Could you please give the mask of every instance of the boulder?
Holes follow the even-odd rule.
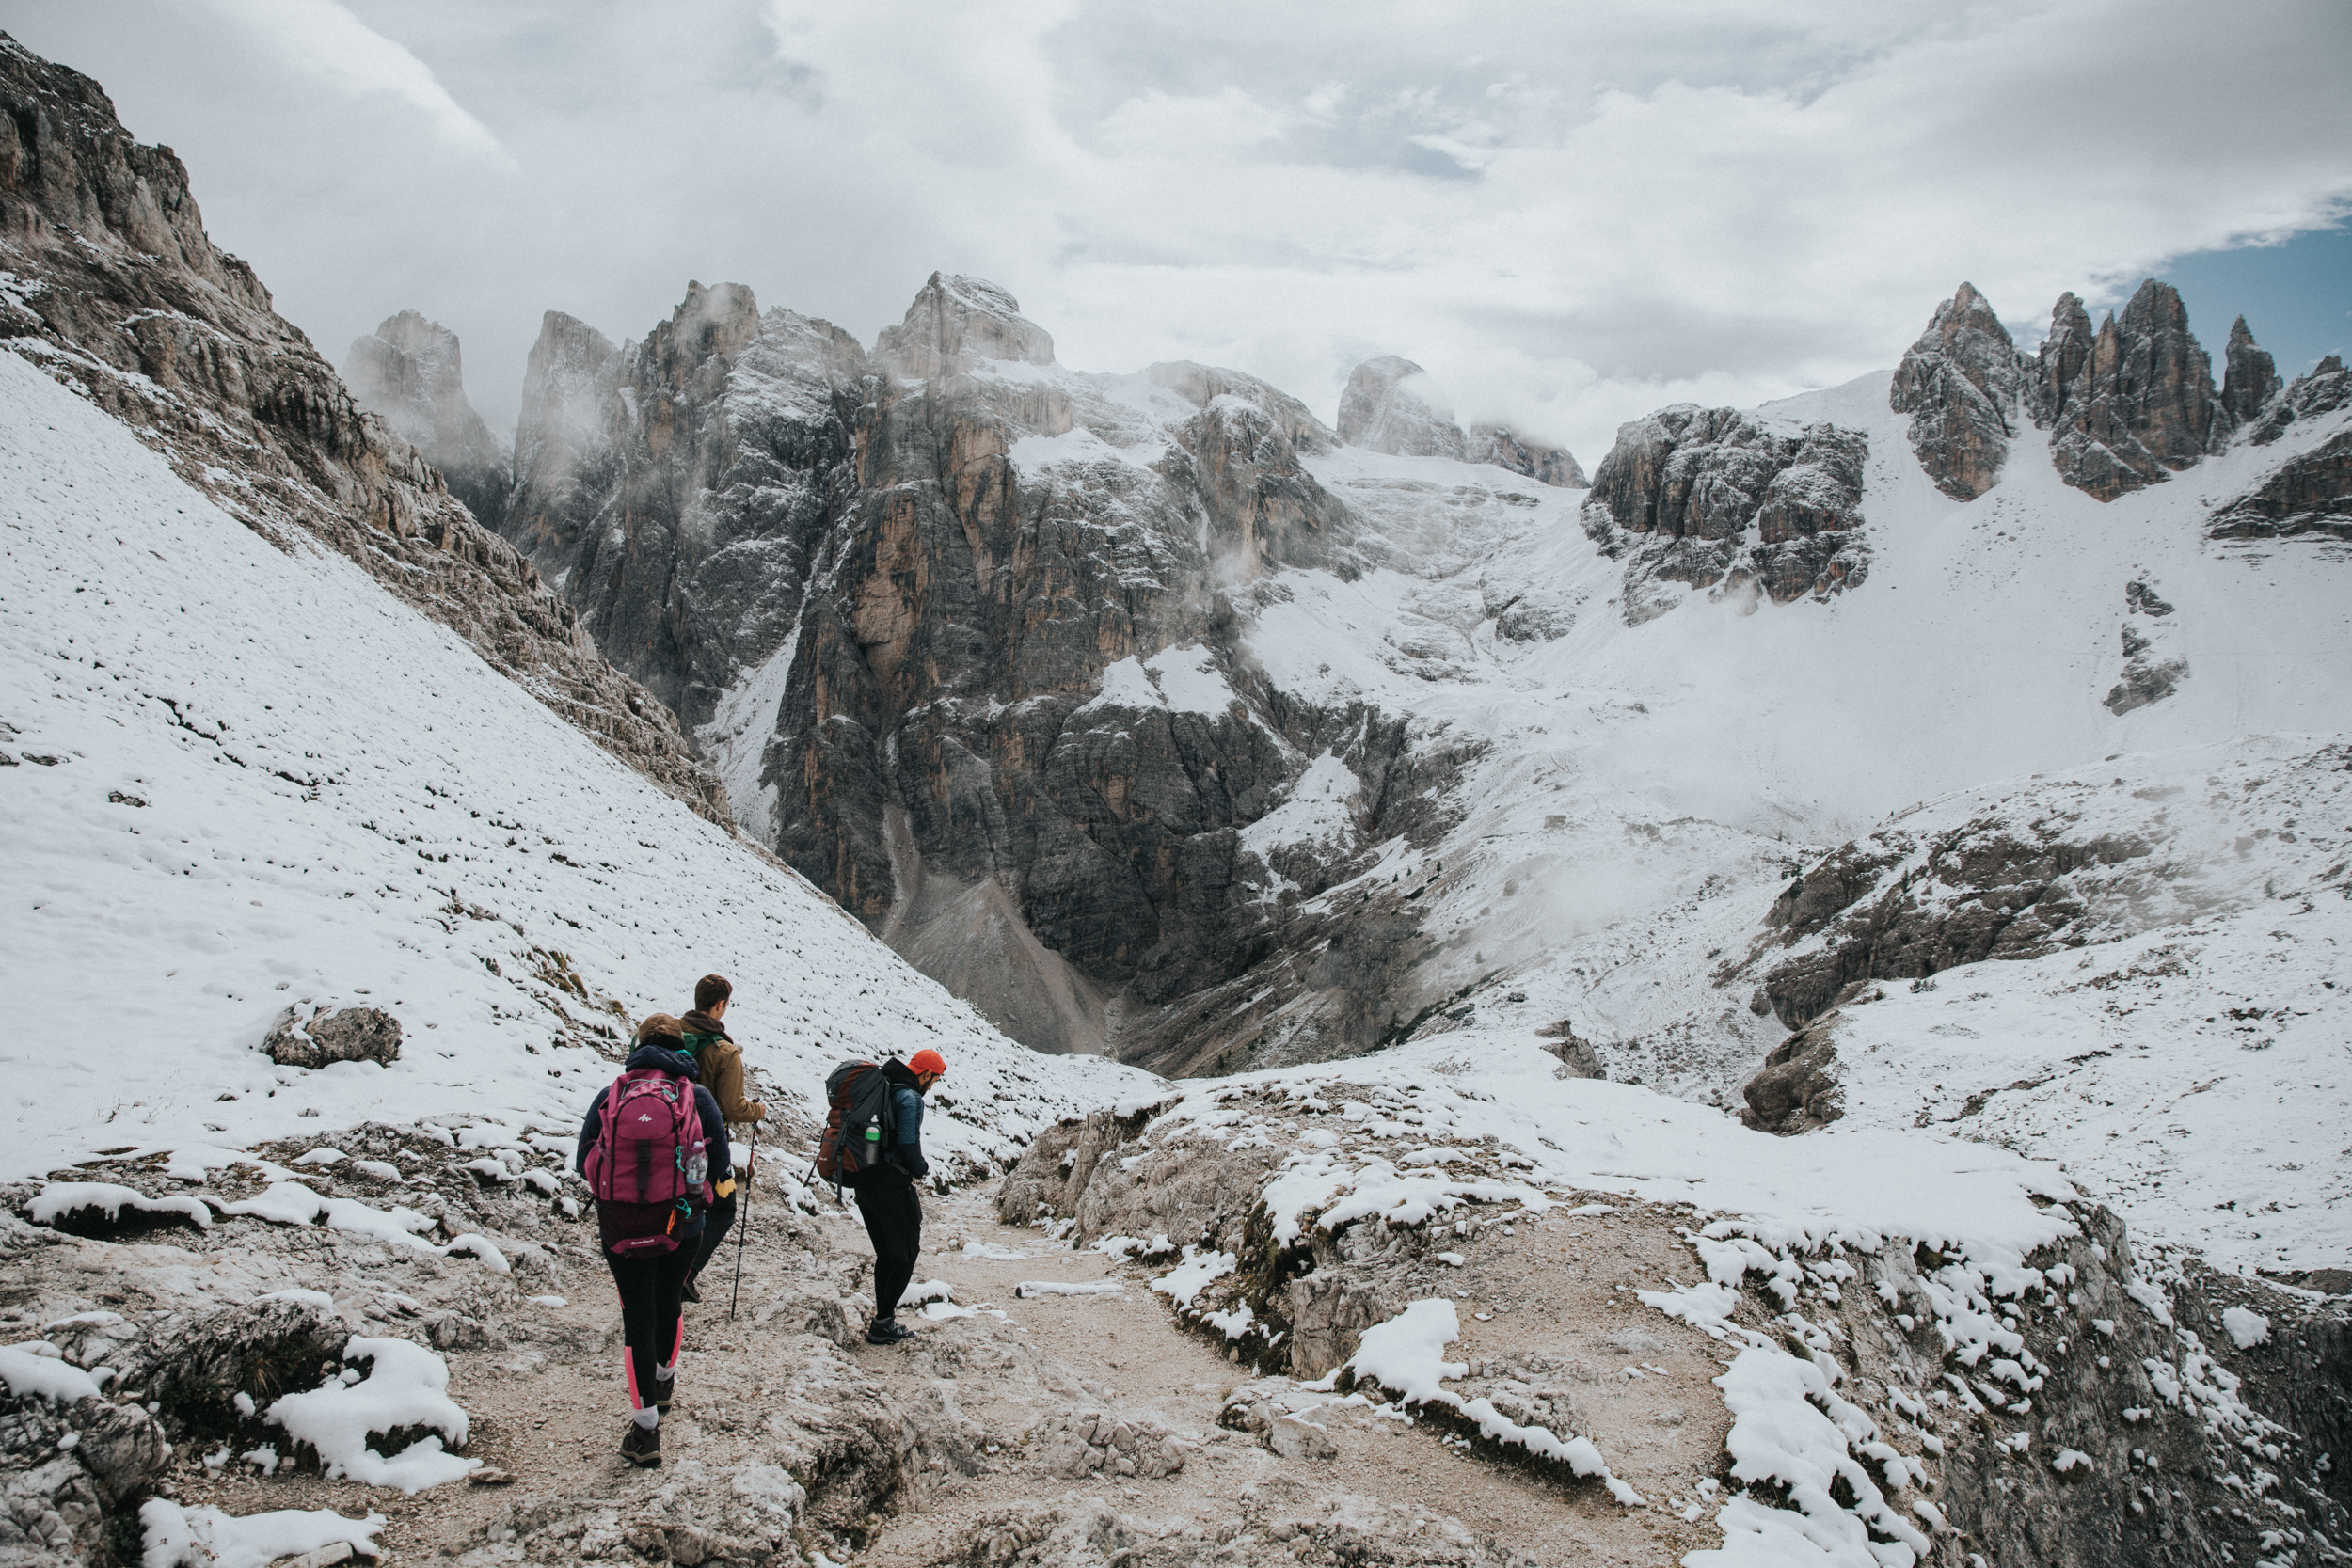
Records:
[[[264,1040],[262,1048],[278,1065],[314,1069],[339,1061],[370,1061],[384,1065],[399,1059],[402,1028],[396,1017],[376,1007],[315,1008],[307,1023],[299,1018],[300,1007],[289,1007],[281,1014]]]
[[[1890,407],[1913,415],[1907,436],[1922,467],[1944,493],[1959,500],[1972,500],[1997,483],[2010,439],[2020,422],[2025,369],[2013,342],[1992,307],[1965,281],[1950,300],[1940,304],[1927,330],[1903,356],[1890,388]]]
[[[199,1436],[223,1435],[249,1425],[254,1418],[238,1409],[237,1395],[246,1395],[259,1413],[282,1394],[315,1386],[323,1365],[340,1360],[350,1331],[336,1313],[308,1301],[276,1298],[212,1311],[172,1314],[151,1325],[147,1337],[125,1357],[119,1386],[134,1398],[157,1403],[175,1431]]]
[[[1783,1135],[1791,1135],[1827,1125],[1844,1115],[1842,1087],[1836,1077],[1836,1053],[1830,1029],[1834,1012],[1786,1038],[1768,1054],[1758,1071],[1742,1086],[1741,1120],[1747,1126]]]

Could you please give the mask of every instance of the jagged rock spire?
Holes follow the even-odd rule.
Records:
[[[2025,372],[2012,341],[1990,304],[1968,283],[1963,282],[1951,299],[1939,305],[1930,325],[1899,365],[1890,392],[1890,407],[1913,415],[1908,437],[1922,467],[1944,493],[1961,501],[1975,499],[1997,483],[2018,420]]]
[[[2214,389],[2208,355],[2189,331],[2186,310],[2175,288],[2153,278],[2143,281],[2119,316],[2111,313],[2093,335],[2081,303],[2071,293],[2062,294],[2054,309],[2052,329],[2038,356],[2029,391],[2035,421],[2054,429],[2052,457],[2065,482],[2105,501],[2162,481],[2225,445],[2234,422]]]
[[[440,469],[451,491],[486,526],[496,529],[503,518],[509,478],[506,453],[468,400],[463,384],[460,344],[456,333],[411,309],[387,318],[374,332],[353,341],[341,373],[359,406],[378,415]]]
[[[2234,421],[2241,424],[2252,422],[2284,384],[2277,372],[2273,356],[2258,347],[2242,313],[2233,322],[2225,353],[2226,372],[2220,401]]]

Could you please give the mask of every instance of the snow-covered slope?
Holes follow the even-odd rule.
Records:
[[[457,1118],[567,1128],[612,1069],[604,1053],[646,1011],[683,1009],[701,973],[725,972],[738,986],[734,1022],[752,1064],[807,1115],[839,1057],[936,1046],[952,1063],[934,1141],[964,1162],[1002,1161],[1032,1129],[1133,1074],[1104,1062],[1056,1063],[1015,1047],[898,959],[818,892],[623,768],[445,631],[394,600],[348,562],[300,545],[283,552],[213,507],[119,423],[15,356],[0,356],[0,863],[7,866],[0,982],[21,1019],[0,1050],[11,1091],[2,1179],[34,1175],[103,1148],[175,1149],[183,1167],[219,1163],[252,1142],[370,1119]],[[258,1047],[285,1007],[301,1004],[384,1006],[406,1031],[397,1064],[279,1069]]]

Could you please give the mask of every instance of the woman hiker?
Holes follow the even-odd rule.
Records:
[[[940,1053],[927,1047],[903,1063],[894,1055],[882,1065],[893,1113],[890,1123],[893,1135],[882,1163],[863,1177],[855,1189],[858,1209],[876,1254],[874,1272],[876,1312],[866,1336],[868,1344],[890,1345],[909,1338],[912,1332],[897,1322],[896,1308],[914,1273],[920,1243],[921,1209],[915,1182],[930,1174],[919,1142],[925,1093],[945,1075],[946,1064]]]
[[[714,1184],[732,1178],[732,1163],[724,1118],[683,1045],[681,1022],[668,1014],[646,1017],[620,1078],[596,1095],[581,1126],[578,1167],[596,1194],[601,1250],[621,1296],[625,1347],[624,1370],[633,1417],[620,1446],[621,1456],[635,1465],[660,1465],[660,1417],[672,1403],[682,1346],[681,1290],[697,1257]]]
[[[703,1081],[730,1127],[761,1123],[766,1117],[764,1102],[745,1099],[746,1076],[740,1050],[730,1037],[723,1022],[731,1001],[731,982],[713,973],[696,982],[693,1009],[684,1017],[682,1037],[685,1052],[695,1060]],[[684,1301],[700,1302],[696,1282],[736,1219],[738,1205],[736,1188],[749,1185],[754,1174],[748,1163],[735,1179],[718,1184],[698,1253],[689,1270],[682,1292]]]

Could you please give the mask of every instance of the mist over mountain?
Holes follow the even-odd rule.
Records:
[[[1006,282],[940,269],[870,341],[739,282],[685,280],[675,308],[619,341],[562,309],[540,312],[512,441],[477,412],[457,333],[395,296],[334,369],[206,230],[181,159],[130,135],[98,83],[0,38],[0,852],[15,870],[0,969],[29,1017],[69,1023],[5,1055],[20,1087],[0,1199],[15,1343],[0,1347],[0,1557],[34,1563],[329,1562],[394,1548],[469,1564],[614,1557],[709,1563],[1343,1561],[1515,1568],[1559,1560],[1854,1564],[2332,1561],[2352,1525],[2346,1401],[2352,905],[2352,377],[2333,356],[2285,374],[2246,314],[2221,331],[2154,277],[2103,311],[2064,291],[2026,349],[1973,282],[1918,303],[1919,334],[1891,367],[1760,405],[1667,402],[1581,454],[1489,415],[1503,400],[1432,374],[1408,332],[1367,345],[1327,424],[1302,389],[1194,359],[1082,369]],[[654,1015],[713,968],[734,976],[746,1069],[770,1108],[739,1319],[695,1307],[668,1471],[621,1471],[602,1243],[572,1161],[581,1111]],[[926,1047],[950,1063],[929,1101],[930,1229],[902,1346],[862,1331],[874,1260],[809,1162],[833,1065]]]

